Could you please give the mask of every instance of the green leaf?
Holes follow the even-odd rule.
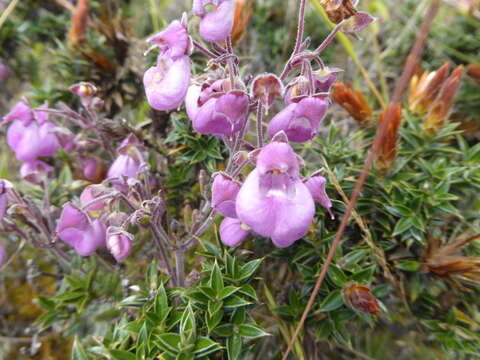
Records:
[[[413,226],[412,218],[408,217],[402,217],[397,223],[394,229],[392,236],[396,236],[402,234]]]
[[[242,324],[238,326],[238,334],[243,337],[252,338],[257,338],[271,335],[254,325],[250,324]]]
[[[217,296],[219,296],[224,288],[223,279],[220,268],[219,267],[217,262],[215,260],[215,263],[212,269],[210,280],[210,285],[214,291]]]
[[[237,335],[236,335],[229,337],[227,340],[227,350],[228,360],[239,360],[241,355],[242,345],[241,337]]]
[[[110,354],[111,354],[113,359],[116,360],[136,360],[136,356],[133,354],[127,351],[121,350],[109,350]]]
[[[340,290],[333,290],[322,302],[319,311],[322,312],[329,312],[335,310],[339,308],[343,305],[343,300],[342,295]]]
[[[236,295],[232,295],[224,301],[224,308],[227,309],[233,309],[244,306],[250,305],[251,303],[240,297]]]
[[[233,325],[231,324],[223,324],[215,328],[214,333],[216,336],[223,337],[231,337],[233,334]]]
[[[72,349],[72,355],[71,359],[74,360],[89,360],[89,357],[88,357],[86,352],[78,340],[78,339],[79,338],[75,337]]]
[[[395,265],[395,267],[401,270],[415,272],[419,270],[420,268],[420,263],[416,261],[412,260],[400,260],[402,261],[398,261]]]
[[[176,355],[179,351],[179,346],[181,339],[180,335],[179,335],[175,333],[166,333],[159,335],[157,338],[157,344],[159,348],[173,355]]]
[[[344,272],[338,267],[335,265],[331,265],[328,270],[328,278],[336,285],[340,287],[343,287],[348,281],[348,279]]]
[[[193,354],[197,357],[204,357],[217,351],[223,348],[222,347],[222,346],[209,338],[205,337],[199,337],[197,340]]]
[[[239,273],[239,277],[235,280],[242,281],[248,279],[254,274],[263,261],[263,258],[259,259],[253,260],[241,266]]]
[[[228,286],[221,290],[221,291],[219,295],[219,299],[222,300],[232,295],[239,290],[240,290],[240,288],[232,286]]]
[[[373,265],[369,267],[356,273],[352,276],[352,279],[358,282],[363,283],[370,282],[374,274],[377,265]]]

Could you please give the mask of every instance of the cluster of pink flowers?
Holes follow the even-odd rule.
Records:
[[[306,179],[299,173],[305,162],[293,150],[290,143],[301,143],[314,139],[330,105],[330,89],[341,69],[325,67],[319,55],[342,27],[341,22],[315,51],[308,50],[309,41],[303,41],[303,20],[300,24],[294,51],[280,76],[268,73],[241,79],[238,58],[233,51],[231,35],[234,22],[235,0],[193,0],[193,15],[199,18],[198,32],[207,45],[197,42],[190,36],[186,14],[179,20],[175,20],[164,30],[146,39],[150,47],[147,52],[158,51],[156,63],[144,73],[143,82],[148,103],[158,111],[173,111],[185,103],[185,110],[196,132],[221,138],[230,151],[226,171],[213,175],[211,206],[214,212],[225,216],[220,227],[221,240],[228,246],[237,246],[250,234],[270,238],[277,247],[286,247],[305,236],[313,222],[316,201],[333,216],[331,202],[325,191],[326,181],[319,170]],[[83,82],[69,88],[82,103],[82,110],[77,113],[62,103],[57,110],[44,105],[34,109],[23,99],[4,118],[3,124],[10,124],[7,133],[7,143],[22,164],[20,173],[23,178],[48,190],[48,179],[55,165],[56,153],[60,149],[69,154],[76,177],[88,182],[78,201],[74,200],[64,205],[59,219],[41,227],[53,247],[57,238],[71,246],[80,256],[89,256],[104,247],[120,262],[131,252],[133,236],[127,231],[129,224],[149,227],[161,254],[166,245],[177,250],[185,248],[204,231],[212,218],[205,213],[195,217],[203,220],[191,226],[196,232],[190,233],[184,243],[169,238],[168,229],[163,229],[162,218],[166,212],[161,195],[152,195],[156,182],[149,176],[148,155],[143,143],[133,134],[128,135],[116,149],[100,127],[99,116],[103,101],[96,96],[97,90],[92,84]],[[0,220],[4,220],[9,203],[27,208],[32,205],[25,201],[7,181],[0,180]],[[210,59],[207,73],[192,78],[190,56],[196,48]],[[374,19],[360,12],[351,31],[360,31]],[[104,162],[95,152],[100,144],[113,160],[107,172]],[[256,146],[247,140],[252,119],[256,122]],[[58,116],[74,124],[75,132],[51,119]],[[118,201],[123,201],[130,210],[130,214],[119,212]],[[37,208],[28,212],[40,222],[44,221]],[[0,243],[0,266],[5,260],[5,249]],[[254,167],[245,178],[243,168],[249,164]],[[288,76],[297,69],[301,70],[287,82]],[[265,146],[264,126],[270,142]],[[275,112],[269,121],[267,117],[275,105]]]

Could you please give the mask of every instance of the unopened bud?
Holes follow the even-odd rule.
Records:
[[[92,84],[88,82],[81,82],[76,84],[75,84],[70,87],[70,91],[74,94],[82,98],[88,97],[89,98],[93,97],[97,92],[97,88]]]
[[[378,303],[376,299],[371,292],[370,288],[368,286],[355,283],[351,282],[346,285],[342,290],[342,294],[344,302],[347,306],[353,310],[366,314],[373,315],[378,315],[380,312],[380,308]]]
[[[130,252],[132,245],[133,235],[125,231],[120,228],[111,226],[107,230],[106,247],[118,262],[126,258]]]

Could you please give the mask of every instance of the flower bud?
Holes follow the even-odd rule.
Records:
[[[239,220],[234,218],[226,217],[222,222],[219,229],[220,237],[221,241],[226,245],[232,247],[236,246],[243,242],[250,232],[250,228]]]
[[[7,255],[6,250],[2,242],[0,242],[0,269],[4,265],[7,259]]]
[[[82,178],[93,183],[99,183],[103,181],[106,174],[106,170],[104,162],[97,156],[92,156],[88,155],[86,156],[79,156],[79,160],[82,170],[82,174],[81,179]]]
[[[81,210],[77,207],[71,204],[66,204],[63,208],[61,216],[56,230],[60,239],[72,246],[79,255],[84,256],[88,256],[94,253],[99,248],[105,246],[106,228],[104,224],[98,220],[91,221],[89,217]]]
[[[326,192],[326,182],[327,182],[326,178],[318,174],[314,174],[308,179],[305,182],[306,187],[308,188],[314,200],[318,202],[327,210],[330,215],[333,220],[334,216],[331,209],[332,207],[332,203],[328,196]]]
[[[224,174],[218,173],[214,178],[212,188],[212,206],[216,211],[225,216],[234,218],[236,217],[235,204],[236,197],[238,193],[240,188],[240,184]]]
[[[24,179],[34,184],[40,184],[47,179],[47,174],[53,170],[51,166],[44,162],[40,160],[34,160],[34,161],[23,163],[20,169],[20,176]]]
[[[130,252],[132,245],[133,235],[129,233],[124,231],[120,228],[111,226],[107,230],[107,235],[106,244],[107,248],[117,261],[121,261],[127,257]]]
[[[107,177],[110,179],[116,179],[124,177],[129,178],[137,178],[145,162],[144,163],[142,152],[143,148],[139,140],[135,135],[131,134],[124,140],[118,149],[119,156],[115,160],[108,171]]]
[[[332,98],[336,102],[348,112],[350,116],[356,120],[359,124],[363,126],[367,126],[371,124],[372,118],[373,113],[364,96],[361,92],[356,90],[349,86],[341,82],[338,82],[333,85],[333,89]]]
[[[97,92],[97,88],[92,84],[88,82],[81,82],[71,86],[69,89],[73,94],[80,97],[81,98],[92,98]]]
[[[343,299],[345,304],[351,309],[365,314],[374,315],[378,315],[380,312],[380,308],[378,303],[376,299],[371,292],[368,286],[355,283],[351,282],[346,285],[342,290]]]
[[[467,68],[468,71],[468,75],[473,79],[480,85],[480,65],[478,64],[469,64]]]
[[[281,81],[277,76],[273,74],[266,73],[258,76],[253,80],[251,88],[251,96],[253,100],[260,101],[264,107],[266,112],[268,113],[268,110],[273,103],[276,98],[282,96],[284,90],[283,85]]]

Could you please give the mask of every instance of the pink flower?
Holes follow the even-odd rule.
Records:
[[[159,48],[161,54],[174,60],[178,59],[186,55],[190,55],[191,51],[191,40],[189,36],[185,25],[176,19],[164,30],[150,37],[146,41],[154,46],[149,51],[153,48]]]
[[[109,169],[107,176],[110,179],[116,179],[124,177],[129,178],[136,178],[140,172],[142,167],[145,163],[143,159],[142,151],[142,147],[136,135],[130,134],[121,144],[118,150],[119,154]]]
[[[235,200],[240,188],[240,184],[223,174],[219,173],[214,178],[212,186],[212,206],[216,211],[225,216],[234,218],[236,217],[235,204]]]
[[[241,130],[247,121],[249,103],[247,94],[242,91],[214,92],[210,93],[212,90],[208,88],[201,93],[198,101],[199,106],[197,111],[190,110],[195,116],[191,119],[194,130],[202,134],[209,134],[217,136],[231,135]],[[203,98],[205,102],[202,103]]]
[[[314,200],[320,203],[329,213],[333,220],[334,216],[331,210],[332,206],[332,203],[327,194],[325,189],[327,180],[323,176],[319,176],[319,172],[312,175],[311,177],[304,181],[305,184],[309,190]]]
[[[226,40],[229,35],[231,34],[234,22],[234,15],[235,7],[234,0],[194,0],[193,5],[193,13],[201,18],[199,32],[203,40],[210,42],[220,42]],[[215,9],[208,13],[206,9],[207,5],[210,5]]]
[[[188,56],[183,56],[174,60],[167,56],[160,55],[158,59],[157,65],[152,67],[145,72],[143,80],[144,85],[148,102],[155,110],[168,111],[177,108],[184,100],[187,92],[190,80],[191,62]]]
[[[124,259],[129,255],[132,245],[133,235],[124,231],[120,228],[114,227],[112,226],[107,229],[107,235],[106,244],[107,248],[117,261],[120,261]]]
[[[315,210],[313,199],[310,192],[300,179],[299,174],[299,160],[288,143],[279,142],[274,140],[258,153],[257,166],[248,176],[241,188],[236,199],[236,210],[238,219],[252,229],[252,231],[262,236],[269,237],[277,247],[288,247],[306,234],[312,222]]]
[[[88,256],[94,253],[99,248],[105,246],[106,228],[104,224],[98,220],[92,221],[87,215],[87,214],[77,207],[71,204],[66,204],[64,207],[56,230],[60,238],[65,242],[74,247],[75,251],[82,256]]]
[[[47,179],[47,174],[53,170],[51,166],[44,162],[40,160],[34,160],[30,162],[23,163],[20,169],[20,176],[24,179],[34,184],[40,184]]]
[[[234,218],[226,217],[222,222],[219,229],[220,237],[221,241],[226,245],[231,247],[236,246],[243,242],[250,232],[250,230],[248,226],[244,224],[238,219]]]
[[[329,101],[327,97],[321,96],[310,96],[302,99],[297,103],[293,102],[272,118],[268,126],[268,133],[271,138],[280,131],[285,131],[289,141],[296,142],[304,142],[312,139],[317,134],[320,121],[323,119],[328,108]]]
[[[106,195],[110,192],[108,188],[100,184],[97,185],[90,185],[86,187],[82,192],[80,196],[80,202],[82,206],[87,211],[99,211],[105,209],[108,203],[108,199],[92,202],[102,196]],[[87,207],[84,206],[91,203],[92,204]]]
[[[23,100],[14,107],[11,112],[4,117],[4,121],[13,121],[7,132],[7,142],[10,147],[15,153],[18,160],[24,162],[30,162],[40,157],[48,157],[55,154],[59,146],[58,140],[54,134],[55,125],[48,121],[48,117],[46,113],[41,111],[41,108],[33,112]]]

